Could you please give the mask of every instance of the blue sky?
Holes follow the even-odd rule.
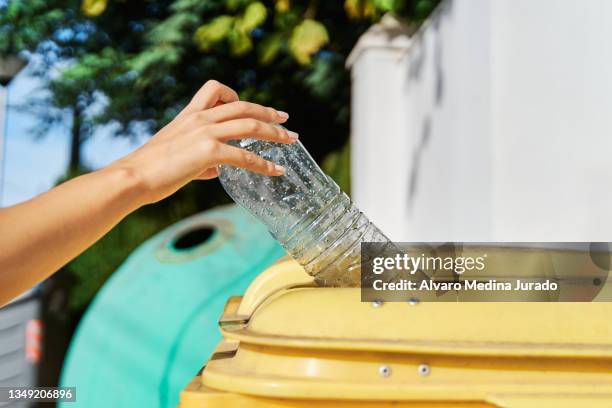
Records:
[[[67,165],[69,150],[69,121],[65,126],[54,129],[42,139],[35,139],[31,133],[31,129],[38,121],[30,114],[9,108],[7,119],[7,133],[5,149],[4,182],[0,206],[9,206],[31,198],[51,188],[64,173]],[[108,130],[100,129],[84,146],[83,154],[85,165],[94,168],[99,168],[126,154],[137,146],[126,139],[111,137]],[[14,79],[9,88],[9,104],[13,106],[23,104],[40,89],[40,81],[30,76],[27,68]]]

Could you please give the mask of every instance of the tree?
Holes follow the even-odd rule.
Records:
[[[299,1],[281,0],[266,2],[247,0],[170,0],[160,1],[138,0],[11,0],[0,7],[0,34],[0,52],[28,50],[44,57],[37,73],[48,78],[51,66],[63,63],[69,66],[47,82],[53,96],[46,101],[55,108],[73,110],[73,116],[89,129],[102,124],[117,124],[116,135],[128,136],[145,131],[151,134],[169,121],[201,84],[210,78],[216,78],[239,90],[243,98],[289,110],[292,114],[290,125],[305,135],[304,141],[317,159],[340,147],[348,136],[349,78],[343,63],[359,35],[385,11],[392,10],[412,19],[421,19],[432,9],[437,1],[363,0],[348,0],[344,2]],[[88,106],[102,100],[105,106],[94,115],[88,115]]]

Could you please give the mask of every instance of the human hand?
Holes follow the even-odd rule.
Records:
[[[256,104],[239,101],[238,95],[230,88],[216,81],[208,81],[196,94],[191,101],[174,119],[141,147],[125,157],[111,164],[108,168],[127,170],[130,175],[136,178],[142,189],[142,205],[158,201],[170,195],[189,182],[198,179],[209,179],[218,176],[217,166],[223,164],[246,168],[254,172],[272,176],[284,175],[284,168],[243,149],[228,145],[224,142],[232,139],[253,138],[283,143],[294,143],[297,139],[298,134],[274,125],[285,122],[289,117],[286,113]]]

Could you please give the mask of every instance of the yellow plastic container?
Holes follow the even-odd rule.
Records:
[[[294,261],[283,261],[269,268],[252,283],[244,297],[229,299],[220,322],[223,340],[203,370],[181,394],[181,408],[220,407],[377,407],[381,406],[408,407],[612,407],[612,303],[579,303],[361,303],[359,288],[316,288],[311,278]]]

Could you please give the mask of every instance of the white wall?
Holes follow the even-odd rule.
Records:
[[[612,37],[612,2],[604,0],[457,0],[445,2],[425,26],[410,38],[406,37],[401,50],[392,45],[387,51],[380,35],[365,34],[378,41],[360,41],[350,59],[353,72],[353,107],[352,130],[354,199],[366,214],[395,240],[470,241],[612,241],[612,168],[609,158],[612,152],[612,48],[608,45]]]
[[[407,133],[401,120],[406,110],[406,103],[403,90],[397,84],[403,82],[404,71],[399,63],[400,55],[371,48],[354,68],[353,74],[362,79],[354,82],[353,97],[362,102],[353,105],[352,114],[352,140],[358,142],[351,145],[351,156],[358,159],[350,161],[352,165],[351,174],[352,180],[359,180],[352,187],[352,197],[363,208],[377,208],[377,223],[386,226],[388,233],[401,232],[395,230],[397,220],[405,210],[405,202],[395,197],[405,197],[407,189],[406,184],[396,182],[403,177],[398,171],[403,171],[401,163],[405,160],[405,152],[409,150],[409,138],[395,136]],[[371,75],[371,73],[383,71],[384,75]],[[389,194],[390,189],[394,190]]]

